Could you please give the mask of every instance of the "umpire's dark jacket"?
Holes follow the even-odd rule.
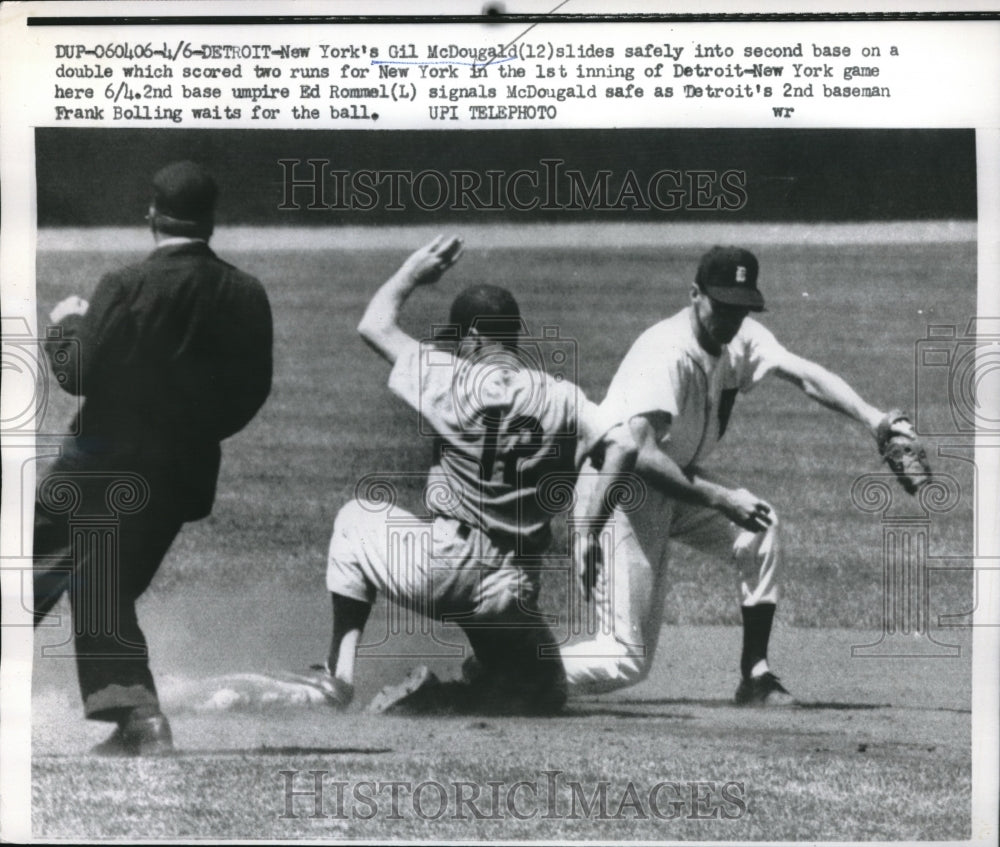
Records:
[[[202,518],[211,512],[220,462],[220,442],[243,428],[262,405],[270,392],[272,373],[272,319],[267,295],[259,281],[218,258],[204,241],[187,241],[159,247],[141,263],[105,275],[97,286],[86,314],[64,318],[62,340],[48,346],[52,367],[63,388],[85,398],[74,432],[78,433],[73,449],[100,461],[100,456],[123,470],[132,467],[166,469],[185,521]]]

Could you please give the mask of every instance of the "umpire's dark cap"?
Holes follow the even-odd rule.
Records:
[[[487,284],[480,284],[468,287],[458,294],[452,304],[449,318],[452,325],[458,327],[459,337],[466,337],[473,328],[481,335],[498,340],[514,340],[525,332],[518,305],[513,295],[505,288]]]
[[[191,161],[178,161],[165,166],[154,175],[152,181],[154,215],[159,228],[165,231],[176,230],[191,230],[206,234],[211,233],[218,190],[215,180],[203,166]]]
[[[759,267],[756,257],[744,248],[715,246],[702,256],[695,280],[699,288],[713,300],[727,305],[740,306],[756,312],[764,311],[764,299],[757,287]]]

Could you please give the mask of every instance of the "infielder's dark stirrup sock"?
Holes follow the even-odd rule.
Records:
[[[741,672],[744,677],[749,677],[752,669],[760,661],[766,659],[771,628],[776,608],[775,604],[759,604],[752,606],[741,606],[743,622],[743,641],[741,661]]]
[[[146,720],[153,717],[159,716],[161,712],[159,705],[143,705],[132,709],[118,722],[123,724],[132,721],[137,721]]]

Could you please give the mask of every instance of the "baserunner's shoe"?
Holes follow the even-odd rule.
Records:
[[[339,710],[344,710],[350,705],[354,696],[354,686],[338,678],[331,673],[328,664],[311,664],[307,673],[285,673],[285,677],[288,681],[307,685],[321,692],[327,704]]]
[[[777,676],[769,671],[761,675],[750,678],[744,677],[737,688],[734,699],[735,704],[739,706],[763,706],[772,707],[796,705],[796,701],[780,682]]]
[[[469,655],[463,662],[461,668],[461,679],[467,683],[474,683],[480,680],[484,677],[485,672],[481,663],[475,655]]]
[[[434,693],[442,684],[438,677],[425,666],[418,666],[411,671],[401,683],[384,687],[373,699],[367,708],[368,713],[383,714],[426,714],[438,706]]]

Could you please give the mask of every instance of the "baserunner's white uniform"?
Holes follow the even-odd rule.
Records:
[[[778,594],[777,574],[780,554],[777,515],[767,532],[755,533],[740,529],[716,510],[671,499],[649,486],[643,505],[627,513],[617,509],[610,524],[613,530],[613,551],[605,562],[593,592],[596,604],[596,637],[561,650],[570,692],[599,693],[634,684],[647,675],[661,628],[671,540],[732,560],[736,567],[743,606],[776,602]],[[766,328],[751,318],[745,319],[737,335],[716,357],[703,350],[693,332],[690,307],[644,331],[627,354],[612,381],[601,410],[610,422],[624,422],[644,413],[666,412],[671,418],[656,433],[659,447],[685,471],[697,467],[701,477],[714,479],[700,467],[725,433],[737,393],[748,391],[790,355]],[[586,464],[577,484],[577,504],[587,503],[586,488],[594,482]]]
[[[516,627],[531,624],[535,631],[522,651],[535,652],[533,643],[553,642],[537,611],[538,571],[524,568],[523,558],[541,553],[547,545],[553,513],[540,494],[549,481],[572,481],[578,453],[587,453],[609,429],[599,408],[568,380],[559,381],[532,367],[527,353],[493,353],[482,360],[458,358],[448,352],[415,341],[396,361],[389,379],[389,388],[419,412],[438,438],[436,463],[430,471],[424,499],[432,519],[420,519],[385,500],[352,500],[338,513],[330,545],[326,583],[329,591],[371,604],[379,591],[393,601],[432,618],[453,620],[466,629],[481,660],[481,649],[515,662],[519,653],[500,644],[520,632]],[[495,627],[487,646],[469,630],[477,625]],[[512,624],[514,628],[497,636],[497,625]]]

